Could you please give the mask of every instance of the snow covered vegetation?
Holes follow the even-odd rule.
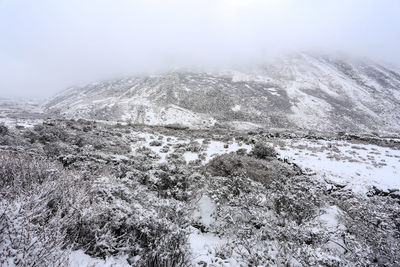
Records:
[[[0,266],[398,266],[400,262],[400,140],[394,136],[356,135],[341,133],[327,135],[293,132],[227,130],[223,128],[191,129],[170,125],[166,127],[101,122],[91,120],[46,119],[26,125],[0,124]]]

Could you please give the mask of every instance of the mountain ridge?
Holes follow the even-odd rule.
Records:
[[[180,124],[194,128],[208,128],[218,126],[236,128],[274,128],[328,131],[358,131],[395,132],[400,129],[400,74],[394,69],[381,65],[363,61],[346,61],[341,59],[305,54],[299,54],[294,56],[280,58],[274,62],[243,71],[229,70],[208,72],[178,71],[156,75],[131,77],[112,81],[91,84],[84,87],[68,89],[46,102],[44,106],[46,111],[70,118],[80,118],[98,120],[122,121],[140,124],[157,125]]]

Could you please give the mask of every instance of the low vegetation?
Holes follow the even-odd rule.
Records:
[[[206,164],[200,160],[189,164],[181,159],[183,151],[194,151],[201,153],[204,145],[194,141],[170,147],[166,152],[171,153],[164,163],[150,148],[130,149],[137,140],[130,135],[133,126],[105,125],[81,121],[51,121],[30,129],[1,130],[0,181],[0,265],[34,266],[60,266],[68,264],[70,252],[78,249],[95,258],[127,255],[129,263],[134,266],[188,266],[198,263],[191,247],[191,236],[196,231],[204,235],[211,235],[224,241],[223,245],[216,247],[210,256],[214,262],[234,261],[238,264],[253,266],[281,265],[292,266],[395,266],[400,264],[400,202],[391,196],[359,195],[342,187],[329,184],[314,176],[304,175],[298,166],[278,159],[276,151],[259,138],[251,151],[242,150],[217,156]],[[204,195],[215,205],[207,222],[193,215]],[[164,147],[166,141],[154,140],[151,146]],[[326,220],[330,210],[337,212]]]

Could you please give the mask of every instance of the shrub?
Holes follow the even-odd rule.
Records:
[[[4,260],[13,263],[18,266],[60,266],[66,264],[68,249],[68,245],[64,241],[63,225],[67,224],[77,219],[74,214],[80,207],[86,193],[85,186],[79,184],[55,164],[41,159],[37,159],[31,156],[10,153],[1,155],[0,174],[1,183],[0,216],[0,265],[4,265]]]
[[[233,153],[229,153],[231,154],[224,154],[216,157],[211,160],[208,165],[208,169],[213,175],[220,176],[224,176],[224,177],[235,174],[241,171],[244,167],[243,158]]]
[[[0,194],[4,197],[6,196],[11,197],[24,192],[31,190],[36,186],[47,180],[52,180],[58,172],[56,165],[48,162],[41,158],[38,159],[28,155],[22,155],[18,153],[4,153],[0,155]]]
[[[62,239],[58,232],[50,231],[38,228],[29,220],[29,216],[27,211],[11,202],[5,201],[0,202],[0,266],[63,266],[67,264],[66,251],[62,252]]]
[[[271,194],[275,212],[283,218],[285,218],[296,221],[297,224],[301,224],[305,221],[313,217],[324,202],[323,195],[324,191],[322,185],[317,181],[307,176],[296,176],[285,179],[279,179],[275,180],[267,187]]]
[[[155,140],[151,142],[148,144],[151,146],[161,146],[162,144],[162,142],[157,140]]]
[[[243,148],[241,148],[239,149],[235,152],[239,155],[243,156],[247,154],[247,150]]]
[[[253,148],[252,150],[252,154],[256,157],[262,159],[272,158],[277,156],[278,153],[277,153],[273,147],[265,145],[266,144],[261,143],[257,143]]]
[[[232,153],[220,155],[211,160],[207,166],[207,170],[212,174],[216,176],[228,176],[240,174],[244,174],[251,179],[257,182],[261,182],[262,184],[267,185],[273,180],[295,176],[298,172],[292,168],[294,167],[276,160],[267,161],[245,155],[241,156],[233,152]]]
[[[188,232],[185,230],[188,226],[186,211],[178,201],[161,201],[157,198],[144,187],[128,179],[117,179],[103,177],[94,182],[91,192],[95,195],[94,205],[87,210],[83,210],[81,219],[76,221],[67,227],[68,241],[74,244],[74,249],[84,249],[87,254],[98,257],[104,257],[117,254],[129,254],[132,265],[141,266],[184,266],[188,260],[186,244]]]
[[[175,130],[185,130],[189,128],[190,127],[180,124],[176,123],[174,124],[168,124],[164,126],[165,128]]]
[[[6,135],[8,134],[8,130],[7,125],[6,127],[3,123],[1,124],[0,125],[0,136],[2,135]]]
[[[338,206],[346,213],[340,217],[340,221],[344,223],[346,230],[343,237],[348,249],[346,256],[351,262],[359,262],[363,265],[392,266],[398,266],[400,263],[400,204],[395,200],[387,196],[374,196],[367,198],[355,195],[338,201]]]
[[[42,124],[44,125],[36,125],[34,126],[34,130],[37,134],[38,141],[43,144],[45,144],[48,142],[54,142],[59,140],[63,141],[67,141],[68,135],[65,128],[62,127],[57,125],[53,126],[50,126],[46,124]]]

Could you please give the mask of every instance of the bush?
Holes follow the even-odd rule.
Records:
[[[93,185],[91,192],[95,196],[94,205],[87,210],[83,210],[81,219],[76,221],[67,227],[67,234],[69,242],[74,244],[74,249],[83,249],[89,255],[103,258],[110,255],[121,254],[129,254],[132,265],[141,266],[181,266],[186,264],[188,260],[187,249],[186,245],[188,232],[185,230],[188,226],[186,211],[178,201],[161,201],[152,194],[144,187],[128,179],[122,179],[118,180],[104,177],[97,180]]]
[[[231,154],[224,154],[216,157],[211,160],[208,165],[208,169],[213,175],[218,176],[223,176],[225,177],[231,175],[236,174],[242,171],[244,167],[243,158],[233,153],[229,153]]]
[[[148,144],[151,146],[161,146],[162,144],[162,142],[157,140],[155,140],[151,142]]]
[[[211,160],[207,166],[207,170],[212,174],[216,176],[223,176],[225,177],[233,175],[245,175],[256,182],[260,182],[265,185],[270,184],[273,180],[286,178],[296,176],[297,172],[294,167],[276,160],[267,161],[245,155],[241,156],[233,152],[232,153],[220,155]]]
[[[265,145],[266,144],[261,143],[257,143],[253,148],[252,150],[252,154],[256,157],[262,159],[266,159],[276,157],[278,153],[277,153],[273,147]]]
[[[24,155],[16,153],[7,153],[7,152],[0,155],[0,194],[4,197],[11,197],[30,190],[47,180],[52,180],[56,175],[58,171],[56,165],[48,162],[41,158],[38,159],[28,155]]]
[[[186,176],[184,175],[171,175],[165,172],[161,172],[159,175],[159,179],[157,183],[156,184],[159,195],[163,197],[172,197],[179,200],[187,200],[188,198],[188,194],[187,190],[189,187],[189,182]]]
[[[352,262],[359,262],[363,265],[392,266],[398,266],[400,263],[400,204],[395,200],[387,196],[374,196],[367,198],[354,195],[352,197],[338,201],[338,206],[344,211],[346,216],[342,215],[340,219],[344,224],[346,228],[343,238],[348,248],[348,252],[345,257]]]
[[[324,202],[323,195],[324,191],[322,185],[317,181],[307,176],[295,176],[287,179],[281,179],[273,181],[267,188],[271,193],[274,209],[278,215],[279,215],[283,218],[294,220],[298,225],[311,218],[315,215]]]
[[[86,195],[86,187],[79,183],[55,164],[26,155],[8,153],[1,155],[1,167],[0,171],[1,187],[0,212],[0,266],[9,261],[18,266],[32,266],[36,264],[40,266],[60,266],[66,264],[69,245],[64,242],[63,225],[66,225],[77,219],[75,215]]]
[[[45,144],[49,142],[54,142],[59,140],[64,141],[66,141],[68,137],[68,133],[67,133],[65,128],[62,127],[57,125],[53,126],[50,126],[46,124],[42,124],[44,125],[36,125],[34,126],[34,130],[37,134],[38,141],[43,144]]]
[[[29,220],[28,211],[23,208],[17,206],[11,202],[5,201],[1,201],[0,206],[0,266],[65,266],[67,263],[66,251],[62,252],[62,239],[59,233],[38,228]]]
[[[5,135],[9,134],[8,133],[8,130],[7,125],[6,127],[3,123],[1,124],[0,125],[0,136]]]

